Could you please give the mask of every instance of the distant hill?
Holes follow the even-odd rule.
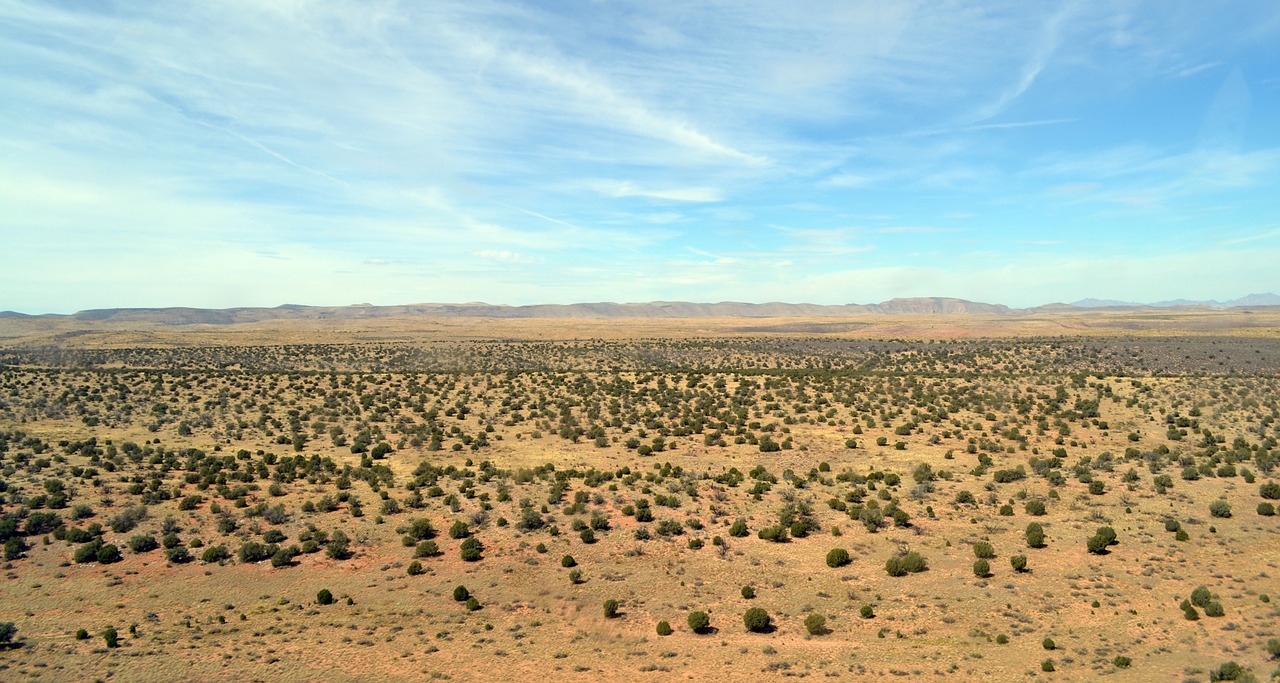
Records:
[[[1223,308],[1249,306],[1280,306],[1280,296],[1272,293],[1255,293],[1237,299],[1221,302],[1214,300],[1195,300],[1181,299],[1161,301],[1153,303],[1141,303],[1089,298],[1074,302],[1070,306],[1081,308],[1133,308],[1137,307],[1162,308],[1185,307],[1204,307]]]
[[[1115,300],[1103,299],[1086,298],[1064,306],[1083,308],[1105,308],[1145,306],[1145,304]]]
[[[288,304],[272,308],[203,309],[187,307],[94,309],[68,315],[50,314],[35,316],[13,313],[11,317],[63,319],[98,322],[144,322],[172,325],[210,324],[215,325],[282,320],[331,319],[360,319],[394,317],[563,318],[679,318],[724,317],[759,318],[788,317],[831,317],[876,314],[975,314],[1006,315],[1014,312],[1010,307],[943,297],[897,298],[877,304],[820,305],[816,304],[722,302],[704,303],[665,301],[626,303],[609,302],[512,306],[475,302],[458,304],[430,303],[384,306],[361,304],[346,306],[305,306]]]
[[[1280,296],[1272,293],[1256,293],[1228,302],[1223,305],[1232,307],[1251,306],[1280,306]]]
[[[827,305],[777,302],[761,303],[730,302],[704,303],[665,301],[634,303],[609,302],[512,306],[473,302],[457,304],[433,303],[381,306],[364,303],[345,306],[308,306],[289,304],[273,307],[246,307],[223,309],[207,309],[182,307],[93,309],[66,315],[56,314],[30,315],[9,311],[0,312],[0,318],[25,319],[66,319],[89,322],[148,323],[167,325],[221,325],[282,320],[361,319],[396,317],[479,318],[600,318],[689,318],[712,317],[739,318],[828,317],[870,315],[988,315],[1001,316],[1035,313],[1112,309],[1190,307],[1280,306],[1280,296],[1265,292],[1226,302],[1183,300],[1146,304],[1110,300],[1084,299],[1071,304],[1054,303],[1029,309],[1014,309],[1007,306],[945,297],[896,298],[876,304]]]

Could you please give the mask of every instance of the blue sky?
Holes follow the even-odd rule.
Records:
[[[366,1],[0,2],[0,308],[34,313],[131,306],[251,306],[484,301],[510,304],[656,300],[865,303],[901,296],[951,296],[1023,306],[1091,297],[1146,301],[1179,298],[1227,299],[1280,287],[1280,13],[1268,2],[633,2]]]

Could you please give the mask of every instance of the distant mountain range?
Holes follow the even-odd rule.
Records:
[[[1114,300],[1104,300],[1089,298],[1074,302],[1069,305],[1080,308],[1132,308],[1137,307],[1166,308],[1192,306],[1203,306],[1217,308],[1253,306],[1280,306],[1280,296],[1272,293],[1255,293],[1236,299],[1223,302],[1212,300],[1192,300],[1182,299],[1163,301],[1147,304]]]
[[[385,306],[362,304],[346,306],[305,306],[288,304],[272,308],[252,307],[221,309],[183,308],[123,308],[87,310],[68,315],[54,314],[30,315],[8,311],[0,312],[0,318],[19,319],[66,319],[82,321],[141,322],[172,325],[209,324],[215,325],[279,320],[356,319],[395,317],[562,318],[684,318],[715,317],[763,318],[778,317],[831,317],[884,314],[893,315],[931,314],[1010,315],[1109,309],[1218,308],[1280,306],[1280,296],[1264,292],[1225,302],[1179,300],[1145,304],[1108,300],[1086,299],[1069,304],[1059,303],[1024,309],[944,297],[897,298],[876,304],[817,305],[774,302],[760,304],[737,302],[701,303],[679,302],[550,304],[518,306],[497,305],[477,302],[458,304],[431,303]]]

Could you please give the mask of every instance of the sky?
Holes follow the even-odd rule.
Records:
[[[1232,298],[1280,289],[1280,17],[1269,1],[976,2],[545,1],[220,0],[147,2],[0,0],[0,308],[38,314],[116,307],[329,305],[483,301],[502,304],[646,301],[872,303],[895,297],[948,296],[1021,307],[1093,297],[1131,301]]]

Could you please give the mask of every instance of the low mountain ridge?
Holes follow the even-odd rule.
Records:
[[[222,309],[208,309],[187,307],[90,309],[68,315],[56,314],[31,315],[10,311],[0,312],[0,318],[45,319],[67,319],[90,322],[141,322],[168,325],[221,325],[284,320],[359,319],[399,317],[474,318],[600,318],[690,318],[713,317],[736,318],[833,317],[865,315],[979,315],[996,316],[1090,310],[1183,307],[1213,308],[1280,305],[1280,296],[1265,292],[1222,303],[1179,300],[1154,304],[1140,304],[1111,300],[1086,299],[1070,304],[1056,303],[1025,309],[948,297],[917,297],[895,298],[876,304],[854,304],[831,305],[779,302],[755,303],[728,301],[705,303],[675,301],[578,303],[574,304],[540,304],[516,306],[478,302],[458,303],[425,303],[381,306],[364,303],[342,306],[314,306],[286,304],[275,307],[242,307]]]
[[[1182,299],[1168,300],[1151,303],[1141,303],[1116,300],[1087,298],[1074,302],[1068,305],[1080,308],[1155,308],[1200,307],[1223,308],[1250,306],[1280,306],[1280,295],[1268,293],[1255,293],[1235,299],[1222,302],[1214,300],[1196,300]]]

